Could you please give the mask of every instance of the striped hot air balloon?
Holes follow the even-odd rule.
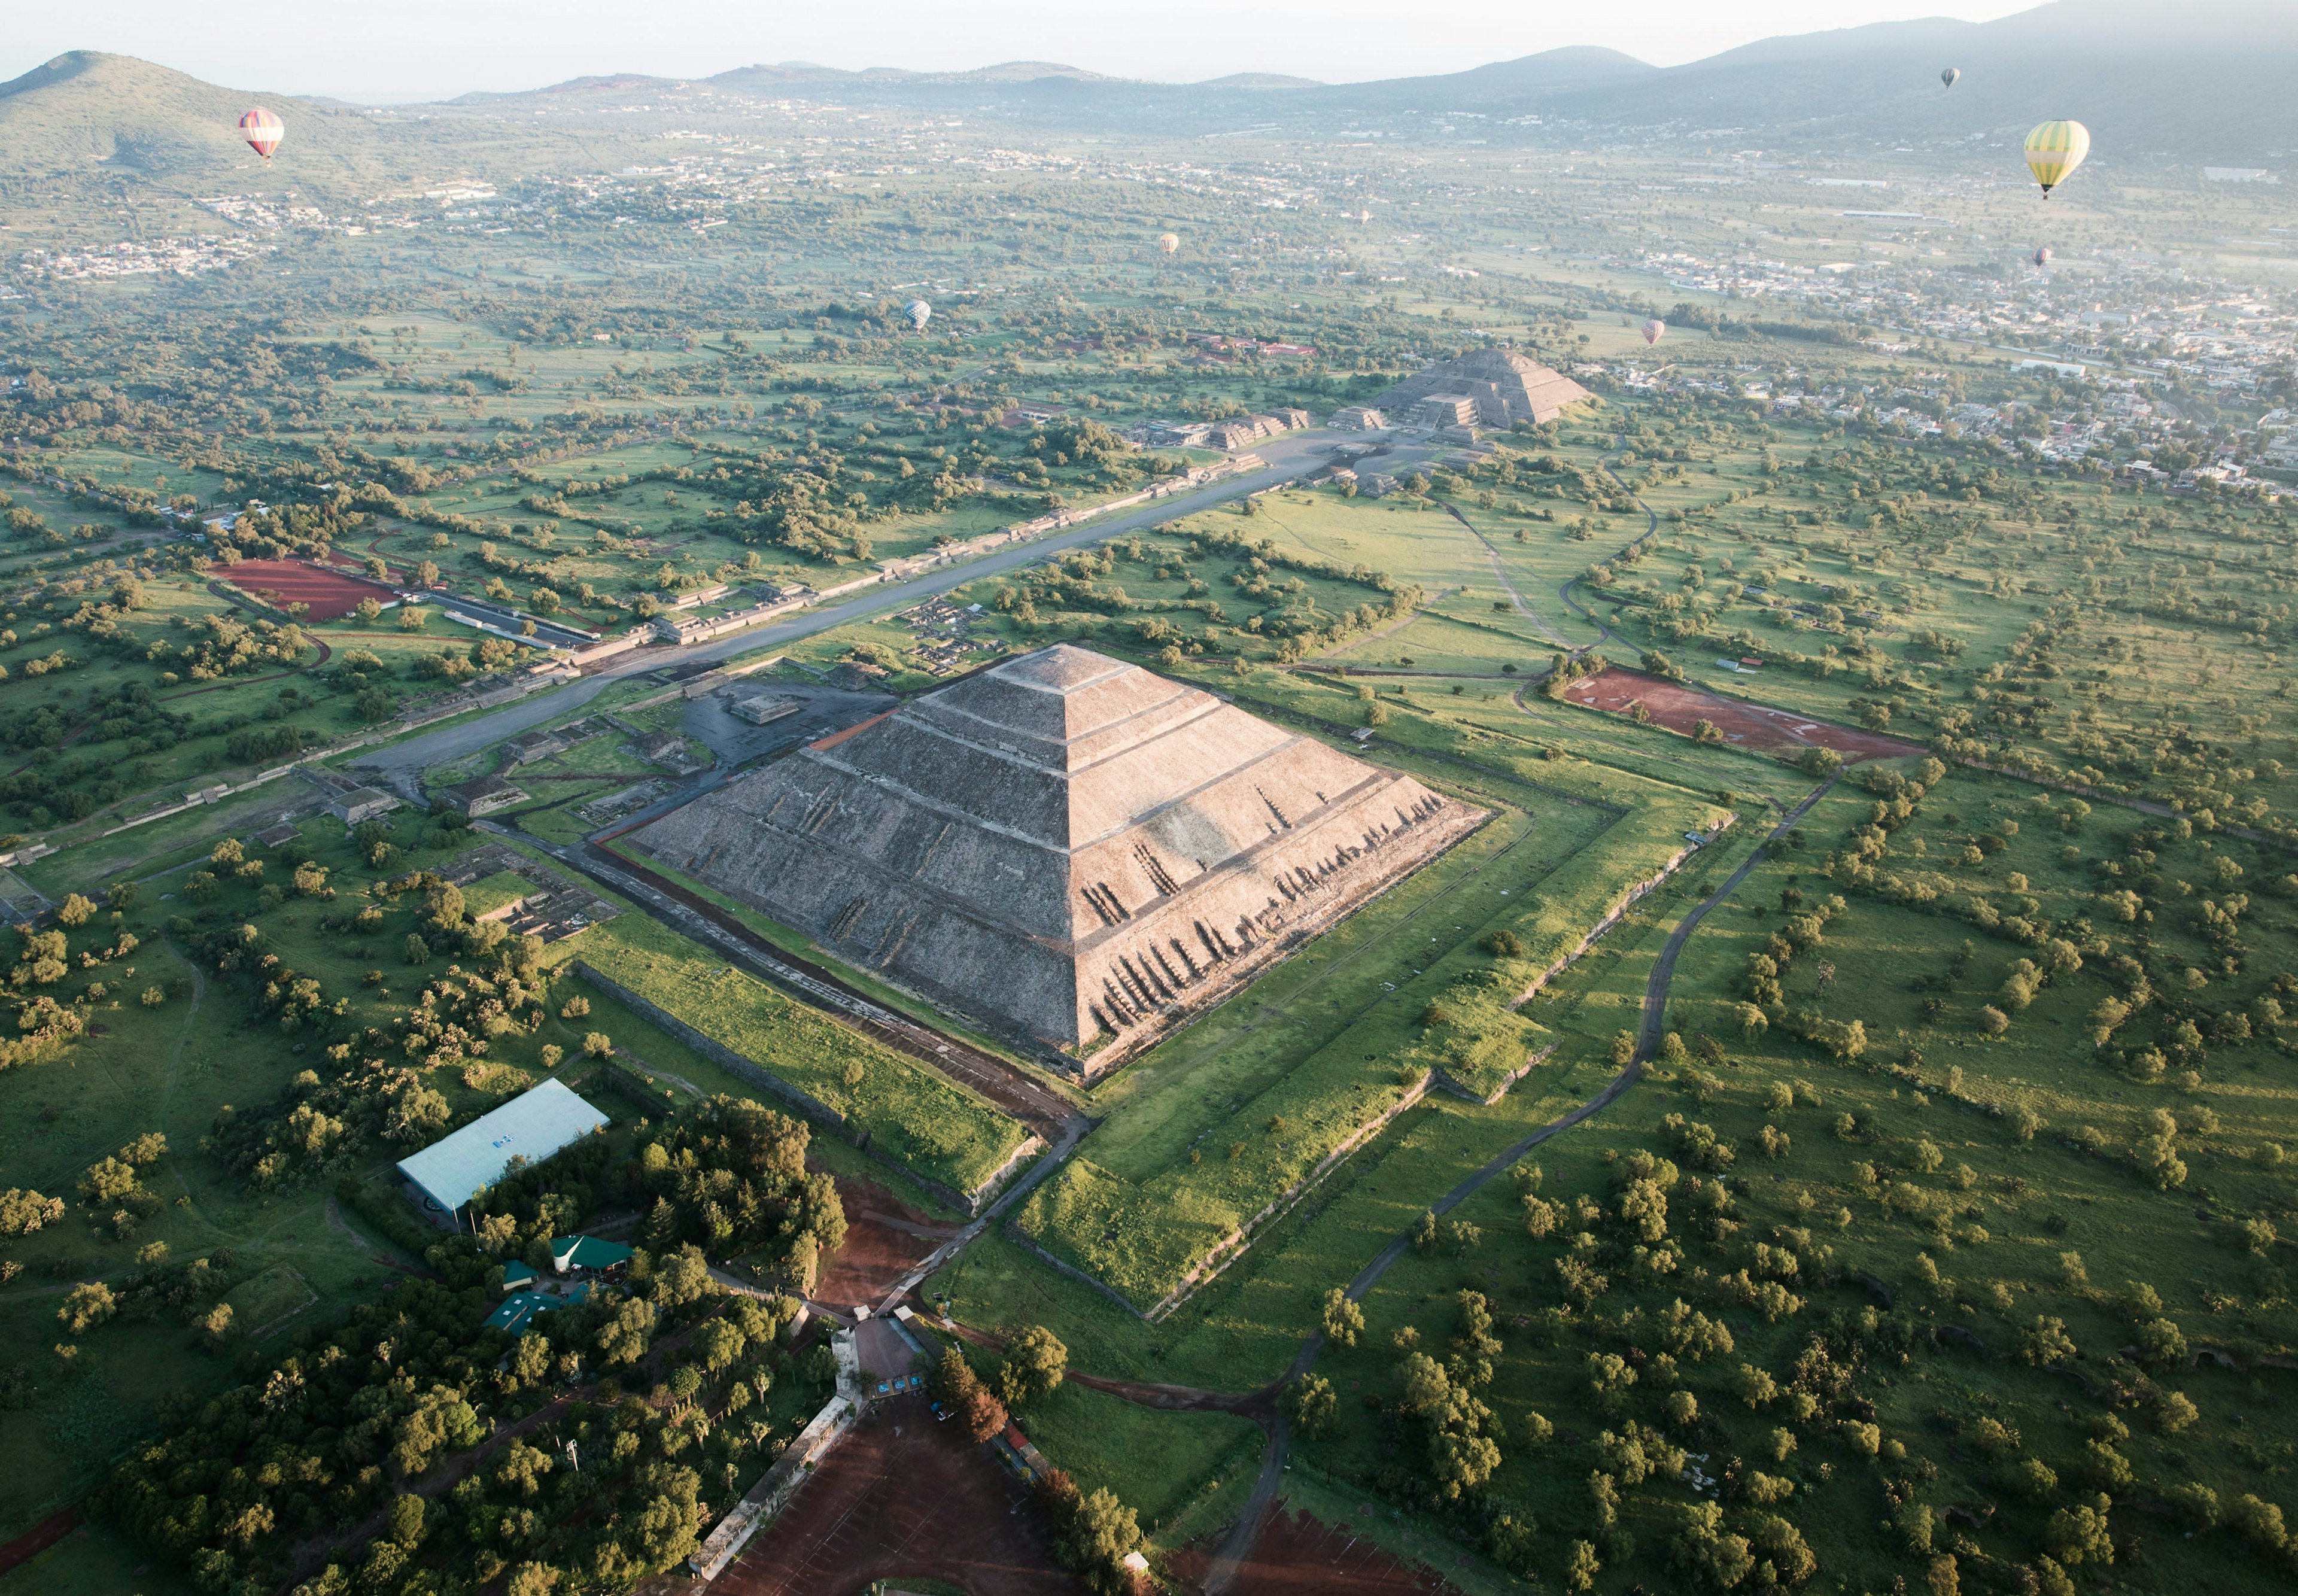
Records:
[[[246,143],[268,161],[284,135],[284,125],[279,118],[267,109],[257,107],[248,111],[240,118],[237,125]]]
[[[2091,139],[2087,128],[2078,121],[2062,120],[2042,122],[2028,134],[2024,146],[2024,158],[2046,196],[2080,166],[2088,153]]]
[[[1960,69],[1949,67],[1942,70],[1940,77],[1944,87],[1951,89],[1956,83],[1962,75]]]

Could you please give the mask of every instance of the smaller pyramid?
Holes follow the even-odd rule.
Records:
[[[1021,657],[922,697],[707,794],[638,833],[654,856],[1036,1051],[1088,1052],[1096,1075],[1241,983],[1284,947],[1327,925],[1476,828],[1486,813],[1248,714],[1201,690],[1066,643]]]
[[[1558,418],[1565,406],[1591,397],[1579,384],[1525,356],[1509,350],[1485,349],[1429,365],[1371,401],[1374,407],[1396,417],[1430,397],[1460,397],[1475,401],[1478,426],[1504,429],[1521,420],[1542,425]]]

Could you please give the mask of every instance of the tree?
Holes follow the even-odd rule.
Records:
[[[786,1263],[786,1271],[801,1295],[810,1297],[817,1284],[821,1248],[818,1241],[811,1231],[801,1231],[793,1243]]]
[[[58,922],[67,927],[76,928],[86,924],[96,911],[96,906],[91,900],[79,893],[70,893],[54,913]]]
[[[484,1432],[472,1407],[451,1387],[436,1384],[417,1398],[416,1407],[401,1416],[394,1429],[391,1460],[402,1479],[412,1480],[426,1471],[442,1455],[460,1451],[476,1443]]]
[[[38,1191],[22,1188],[10,1188],[0,1194],[0,1236],[15,1237],[30,1234],[62,1219],[66,1212],[66,1204],[62,1199],[46,1197]]]
[[[644,1357],[649,1348],[657,1321],[655,1306],[643,1297],[624,1298],[608,1318],[598,1333],[596,1344],[608,1365],[634,1365]]]
[[[403,1493],[393,1496],[389,1509],[386,1534],[391,1540],[401,1547],[411,1551],[418,1545],[424,1536],[426,1498],[409,1493]]]
[[[1337,1414],[1337,1398],[1329,1382],[1321,1377],[1311,1374],[1301,1377],[1287,1386],[1284,1395],[1285,1412],[1293,1423],[1303,1435],[1312,1439],[1327,1433]]]
[[[2291,1540],[2281,1507],[2248,1493],[2238,1498],[2228,1516],[2228,1525],[2261,1554],[2282,1553],[2288,1549]]]
[[[2138,1325],[2136,1336],[2141,1361],[2158,1368],[2169,1368],[2185,1360],[2188,1349],[2183,1333],[2176,1322],[2166,1318],[2156,1318]]]
[[[980,1379],[957,1347],[946,1348],[930,1377],[931,1388],[937,1399],[955,1411],[976,1442],[986,1441],[1001,1431],[1008,1420],[1005,1409]]]
[[[741,1329],[725,1318],[709,1319],[697,1330],[690,1344],[707,1370],[714,1374],[731,1367],[740,1357],[747,1343]]]
[[[1737,1383],[1740,1394],[1750,1408],[1760,1407],[1775,1399],[1778,1393],[1778,1387],[1773,1377],[1767,1370],[1744,1361],[1740,1367]]]
[[[57,1319],[71,1334],[78,1335],[111,1319],[116,1311],[117,1304],[111,1288],[100,1280],[80,1283],[72,1288],[57,1311]]]
[[[1407,1411],[1425,1413],[1435,1410],[1451,1393],[1451,1382],[1442,1365],[1425,1353],[1416,1352],[1407,1355],[1399,1369],[1404,1388],[1401,1403]]]
[[[1496,1443],[1488,1437],[1459,1429],[1440,1429],[1431,1436],[1431,1460],[1433,1470],[1444,1496],[1451,1501],[1480,1492],[1503,1460]]]
[[[1572,1542],[1563,1574],[1566,1590],[1575,1592],[1585,1592],[1592,1588],[1602,1567],[1594,1544],[1583,1539]]]
[[[2090,1504],[2062,1509],[2053,1514],[2045,1530],[2045,1544],[2054,1558],[2062,1566],[2072,1567],[2087,1561],[2111,1565],[2114,1559],[2113,1545],[2107,1517],[2109,1500],[2100,1495]]]
[[[86,1170],[79,1184],[79,1195],[93,1207],[120,1203],[139,1188],[135,1167],[120,1158],[108,1156]]]
[[[1064,1560],[1097,1592],[1113,1593],[1128,1590],[1132,1582],[1122,1560],[1139,1547],[1142,1538],[1136,1512],[1105,1488],[1099,1488],[1079,1501],[1058,1541]]]
[[[1041,1326],[1029,1326],[1010,1339],[1000,1374],[1000,1393],[1008,1406],[1016,1406],[1050,1395],[1061,1385],[1065,1372],[1067,1348],[1050,1330]]]
[[[657,1262],[651,1289],[653,1300],[665,1313],[717,1293],[720,1288],[709,1272],[707,1263],[700,1249],[690,1242]]]
[[[1336,1287],[1329,1291],[1325,1301],[1323,1318],[1323,1330],[1330,1343],[1343,1348],[1353,1348],[1364,1327],[1365,1320],[1360,1306],[1349,1299],[1343,1288]]]
[[[2053,1366],[2071,1362],[2077,1357],[2077,1349],[2062,1319],[2049,1316],[2037,1315],[2032,1326],[2021,1335],[2021,1353],[2023,1360],[2030,1365]]]

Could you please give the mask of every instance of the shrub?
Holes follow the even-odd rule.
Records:
[[[47,1197],[36,1190],[10,1188],[0,1195],[0,1236],[14,1237],[30,1234],[63,1219],[67,1206],[62,1199]]]
[[[1289,1419],[1305,1435],[1313,1439],[1327,1433],[1337,1413],[1337,1399],[1331,1384],[1321,1376],[1304,1375],[1286,1387],[1284,1396],[1285,1410]]]
[[[2063,1320],[2054,1317],[2037,1315],[2032,1326],[2022,1334],[2021,1340],[2021,1356],[2029,1365],[2046,1366],[2070,1362],[2077,1357],[2077,1350]]]
[[[71,1334],[78,1335],[111,1319],[117,1310],[117,1303],[110,1287],[99,1281],[80,1283],[72,1288],[57,1311],[57,1319]]]

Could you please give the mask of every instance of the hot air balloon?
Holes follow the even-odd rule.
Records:
[[[2050,248],[2046,246],[2036,249],[2031,257],[2036,267],[2039,269],[2046,266],[2053,258],[2054,252]]]
[[[1666,330],[1666,323],[1656,318],[1644,321],[1641,329],[1648,345],[1656,345]]]
[[[2090,149],[2090,136],[2082,123],[2062,120],[2040,123],[2027,136],[2024,146],[2024,157],[2045,197],[2083,163]]]
[[[1180,242],[1177,235],[1169,232],[1161,236],[1158,241],[1158,247],[1161,252],[1169,255],[1177,252]]]
[[[278,117],[263,107],[248,110],[239,120],[237,125],[246,143],[268,161],[283,136],[284,125]]]
[[[1962,74],[1959,69],[1950,67],[1942,70],[1940,77],[1944,87],[1951,89],[1959,79]]]
[[[931,307],[922,299],[911,301],[904,309],[904,314],[916,330],[923,331],[931,315]]]

